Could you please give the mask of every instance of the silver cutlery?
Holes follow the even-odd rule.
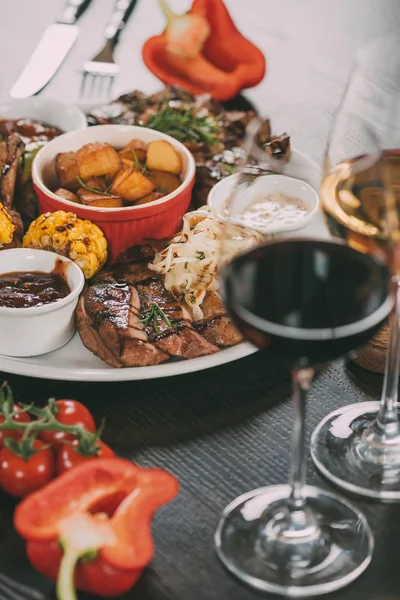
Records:
[[[45,31],[39,43],[19,78],[14,85],[10,93],[13,98],[23,98],[31,96],[40,91],[50,80],[54,75],[75,43],[79,30],[75,24],[79,18],[89,5],[92,0],[68,0],[67,4],[61,17],[57,22],[49,26]]]
[[[105,32],[106,43],[99,53],[95,55],[93,59],[84,63],[81,90],[81,96],[100,97],[109,97],[113,83],[119,71],[119,65],[115,63],[113,55],[114,48],[118,42],[121,33],[138,0],[116,0],[114,11]]]

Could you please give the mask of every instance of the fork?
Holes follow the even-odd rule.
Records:
[[[113,52],[122,31],[138,0],[116,0],[113,14],[106,28],[105,33],[106,43],[99,53],[94,56],[91,61],[86,61],[83,66],[83,74],[80,95],[88,97],[109,97],[111,92],[113,82],[119,71],[119,65],[114,62]]]

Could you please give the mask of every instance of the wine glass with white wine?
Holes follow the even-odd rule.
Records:
[[[336,116],[325,155],[325,171],[321,191],[323,209],[332,234],[345,240],[347,245],[366,254],[377,256],[384,260],[393,273],[393,284],[396,301],[389,319],[389,337],[384,384],[380,402],[358,403],[344,407],[327,416],[312,434],[311,451],[314,462],[322,474],[339,486],[353,493],[385,500],[400,500],[400,425],[397,401],[400,348],[399,322],[400,234],[400,37],[390,37],[373,43],[361,51],[350,78],[343,99]]]

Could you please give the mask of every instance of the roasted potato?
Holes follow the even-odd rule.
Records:
[[[133,139],[121,150],[119,152],[120,157],[123,159],[127,159],[135,161],[135,155],[139,162],[145,162],[147,154],[147,144],[141,140]]]
[[[94,192],[89,191],[84,188],[80,188],[77,193],[79,198],[84,205],[90,206],[105,207],[109,208],[122,207],[123,205],[123,201],[121,197],[101,194],[97,194]]]
[[[71,202],[78,203],[80,203],[80,200],[78,196],[74,193],[68,190],[63,188],[58,188],[54,193],[62,198]]]
[[[84,181],[85,185],[92,188],[97,190],[104,191],[106,190],[108,186],[106,181],[104,177],[92,177],[87,180]]]
[[[127,158],[122,158],[122,168],[125,170],[129,170],[133,169],[137,166],[135,162],[134,164],[134,161]]]
[[[153,192],[149,194],[145,196],[144,196],[134,203],[136,205],[140,205],[155,201],[162,198],[165,194],[158,192]]]
[[[175,174],[180,174],[182,170],[182,161],[180,155],[178,154],[170,143],[164,140],[159,140],[149,143],[148,148],[146,162],[147,167],[152,170],[159,170]]]
[[[149,177],[159,191],[165,195],[170,193],[177,189],[181,184],[179,177],[171,173],[163,171],[155,170],[150,170],[149,173]]]
[[[75,192],[80,186],[77,178],[79,175],[79,167],[77,159],[77,154],[74,152],[66,152],[57,154],[55,162],[56,173],[60,187]]]
[[[144,176],[140,171],[133,169],[129,170],[127,169],[118,173],[114,179],[110,189],[110,192],[115,195],[120,197],[129,202],[135,201],[152,192],[155,188],[154,183]]]
[[[79,168],[79,174],[82,179],[86,180],[92,177],[103,176],[109,174],[115,174],[121,166],[120,158],[117,151],[109,144],[96,142],[97,143],[89,143],[78,150],[76,154]]]

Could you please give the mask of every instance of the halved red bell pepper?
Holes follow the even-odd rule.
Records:
[[[125,459],[111,458],[87,462],[65,473],[42,489],[29,496],[17,506],[14,517],[14,525],[19,534],[27,540],[27,554],[33,566],[44,575],[57,582],[57,597],[61,600],[76,600],[75,588],[103,597],[116,597],[127,591],[138,579],[143,569],[152,559],[154,548],[150,527],[154,512],[162,505],[173,499],[178,493],[178,482],[173,476],[162,470],[140,468]]]
[[[142,53],[144,62],[151,72],[167,85],[179,85],[195,95],[209,93],[217,100],[224,101],[231,99],[242,89],[252,87],[260,83],[265,74],[266,64],[264,55],[255,45],[242,35],[236,27],[225,5],[223,0],[194,0],[191,10],[187,15],[174,15],[167,6],[165,0],[160,0],[167,17],[168,24],[163,34],[151,38],[144,44]]]

